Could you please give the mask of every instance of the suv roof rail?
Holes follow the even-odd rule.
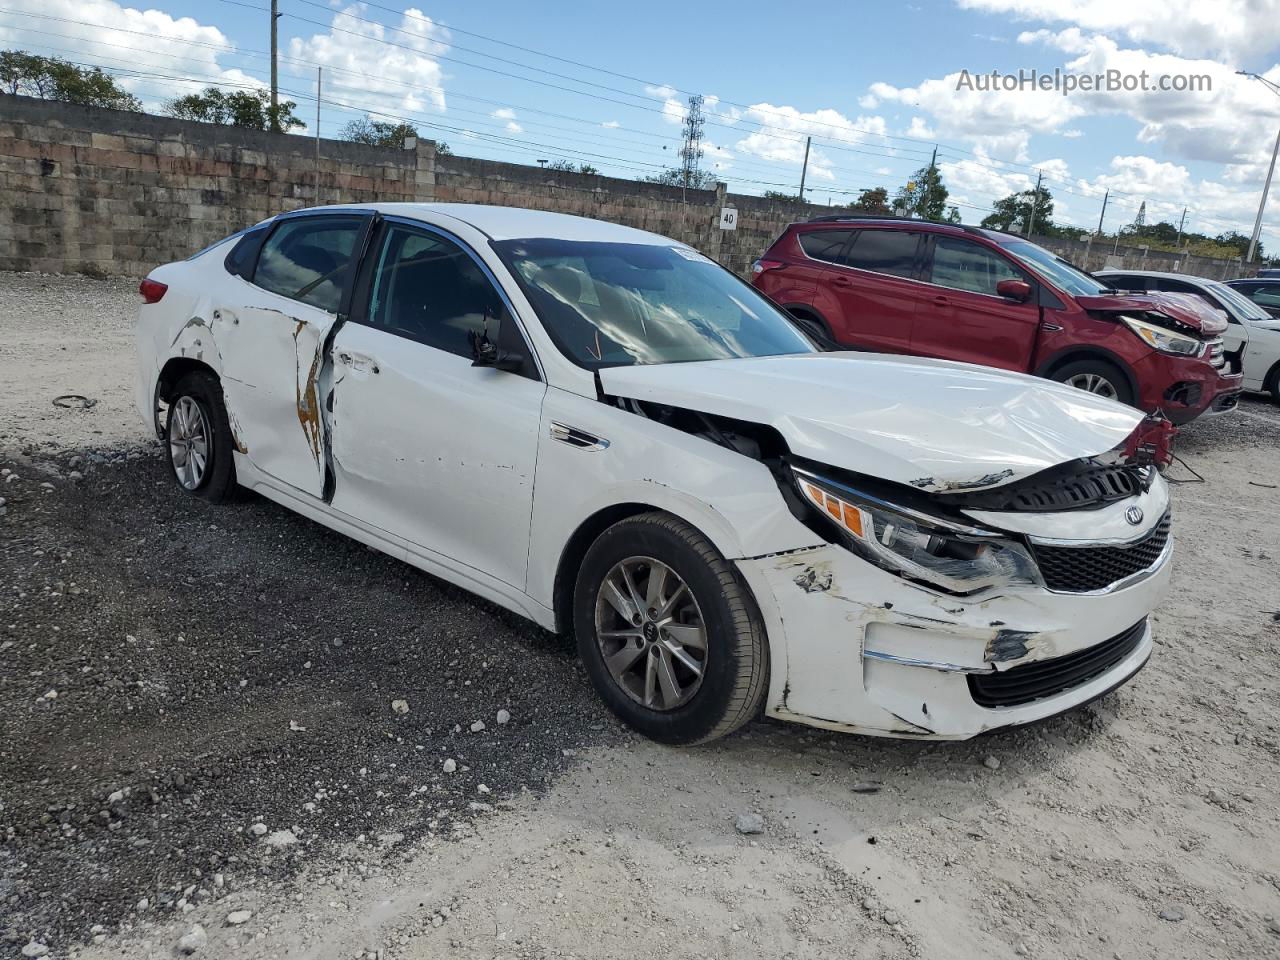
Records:
[[[965,232],[979,234],[989,229],[977,227],[967,224],[889,214],[866,214],[846,213],[848,214],[826,215],[810,218],[806,223],[873,221],[909,223],[920,223],[958,228]]]

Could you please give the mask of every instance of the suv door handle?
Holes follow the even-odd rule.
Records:
[[[943,295],[935,295],[933,298],[933,303],[939,305],[949,305],[950,301],[948,297]]]
[[[837,275],[832,279],[831,284],[838,286],[851,286],[851,280],[845,276]]]

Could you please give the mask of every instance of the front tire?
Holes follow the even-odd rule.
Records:
[[[1083,359],[1066,364],[1056,370],[1050,375],[1050,379],[1110,399],[1132,406],[1136,403],[1132,390],[1124,373],[1116,365],[1104,360],[1096,359]]]
[[[767,690],[768,656],[765,632],[754,600],[734,568],[699,531],[668,513],[652,512],[623,520],[604,531],[587,552],[576,579],[573,610],[579,651],[593,684],[612,711],[633,728],[656,741],[673,744],[693,744],[717,739],[735,730],[759,713]]]
[[[232,435],[219,381],[210,373],[195,371],[184,376],[175,387],[167,412],[164,435],[165,447],[171,474],[181,489],[194,496],[216,503],[228,499],[236,489]]]

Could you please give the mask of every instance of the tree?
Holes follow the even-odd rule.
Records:
[[[946,203],[949,194],[936,164],[931,162],[928,166],[920,168],[896,194],[894,200],[894,209],[901,207],[907,215],[932,220],[960,221],[957,208]]]
[[[981,227],[1009,231],[1024,231],[1029,223],[1038,234],[1051,235],[1054,226],[1052,219],[1054,207],[1053,199],[1048,189],[1043,186],[1026,190],[1006,196],[993,204],[993,212],[981,221]]]
[[[687,181],[684,168],[671,167],[664,169],[661,173],[643,177],[644,181],[671,186],[686,187],[690,189],[714,190],[717,182],[714,173],[699,169],[692,172]]]
[[[563,159],[557,159],[547,164],[546,169],[563,172],[593,175],[599,175],[599,169],[587,163],[581,163],[576,165],[571,161]]]
[[[0,90],[10,95],[21,95],[103,108],[140,112],[143,107],[138,98],[119,87],[113,78],[99,68],[83,68],[58,58],[37,55],[15,50],[0,51]]]
[[[777,201],[794,202],[799,202],[800,198],[798,194],[794,194],[783,191],[769,190],[762,194],[763,198]]]
[[[342,129],[339,135],[341,139],[374,146],[398,148],[403,147],[404,141],[409,138],[419,138],[419,133],[415,126],[407,122],[393,123],[387,121],[373,120],[367,113],[365,116],[351,120]]]
[[[1232,251],[1228,256],[1246,256],[1250,243],[1250,237],[1235,231],[1226,231],[1212,239],[1217,244]],[[1260,244],[1254,256],[1263,257]]]
[[[887,189],[883,187],[864,188],[857,197],[852,205],[854,209],[871,214],[882,215],[887,215],[892,213],[889,201]]]
[[[167,102],[162,108],[165,113],[176,118],[261,130],[277,129],[284,132],[305,124],[292,113],[297,104],[292,101],[281,101],[274,109],[270,103],[270,94],[265,90],[242,90],[226,93],[216,87],[207,87],[203,92],[176,98]]]

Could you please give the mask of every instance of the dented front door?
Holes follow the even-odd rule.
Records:
[[[264,473],[306,494],[320,498],[324,488],[326,468],[324,420],[318,388],[328,339],[349,296],[353,264],[368,216],[311,215],[283,219],[266,240],[251,282],[232,277],[228,300],[219,307],[219,345],[227,405],[237,449]]]

